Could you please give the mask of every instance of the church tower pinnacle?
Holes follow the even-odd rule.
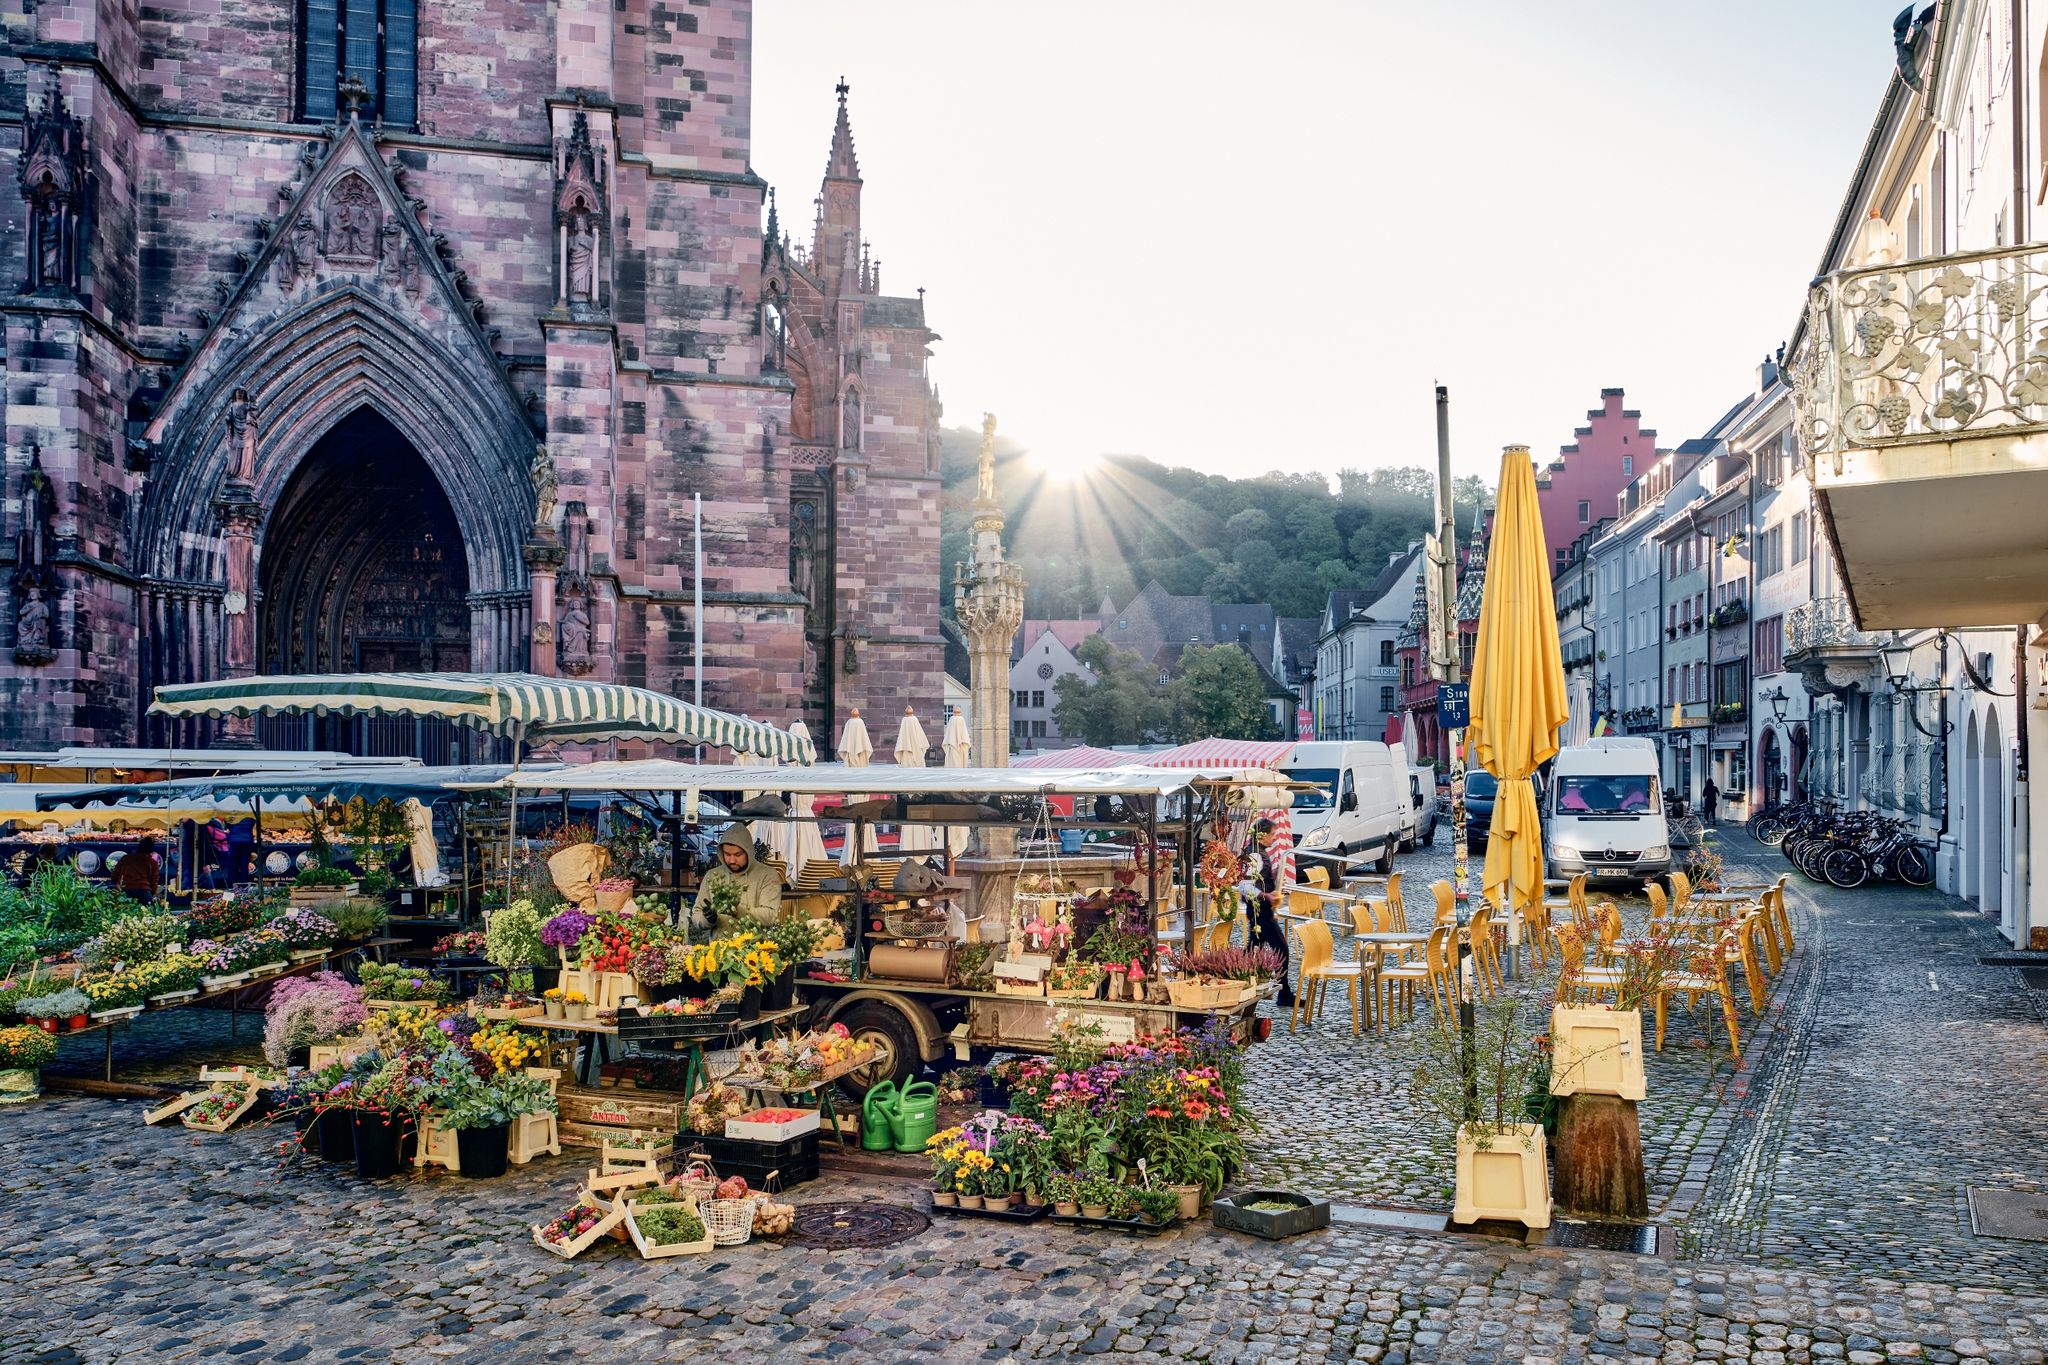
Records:
[[[854,292],[858,283],[852,275],[859,261],[861,180],[849,122],[847,99],[850,88],[842,77],[835,89],[838,105],[830,152],[820,195],[820,210],[814,231],[812,258],[829,295]]]

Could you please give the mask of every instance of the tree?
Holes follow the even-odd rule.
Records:
[[[1154,690],[1151,670],[1135,652],[1117,649],[1098,633],[1084,638],[1075,652],[1077,660],[1093,674],[1093,679],[1068,674],[1055,682],[1057,699],[1052,716],[1061,734],[1096,746],[1147,743],[1164,729],[1168,716],[1166,705]]]
[[[1181,654],[1179,671],[1167,688],[1167,704],[1171,714],[1169,728],[1177,743],[1203,738],[1265,739],[1274,733],[1261,677],[1249,654],[1232,644],[1211,646],[1189,645]]]

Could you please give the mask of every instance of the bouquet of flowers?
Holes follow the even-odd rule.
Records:
[[[544,940],[542,923],[532,901],[523,897],[489,915],[484,933],[484,957],[495,965],[508,968],[551,965],[555,960]]]
[[[436,957],[470,957],[485,956],[487,947],[487,933],[479,931],[460,931],[443,936],[434,943],[432,951]]]
[[[265,1057],[274,1065],[283,1066],[292,1050],[328,1042],[351,1032],[367,1020],[363,990],[335,972],[321,972],[306,977],[289,978],[276,984],[267,1003],[264,1042]]]
[[[774,943],[751,931],[745,931],[738,934],[714,939],[692,951],[689,960],[689,975],[700,981],[718,981],[728,986],[759,987],[780,974],[782,963]]]
[[[629,967],[635,979],[644,985],[673,985],[690,978],[689,950],[686,945],[673,943],[665,939],[655,939],[635,954]]]
[[[54,1059],[57,1047],[55,1040],[43,1029],[25,1026],[0,1028],[0,1069],[39,1069]]]
[[[598,916],[571,908],[558,912],[541,927],[541,942],[547,947],[565,951],[576,948],[585,934],[597,920]]]

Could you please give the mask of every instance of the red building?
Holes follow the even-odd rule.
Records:
[[[1641,427],[1639,411],[1624,408],[1624,389],[1608,388],[1601,390],[1602,407],[1587,412],[1588,424],[1574,429],[1575,442],[1561,447],[1557,458],[1537,472],[1536,480],[1546,542],[1556,568],[1564,566],[1572,543],[1602,517],[1615,515],[1618,495],[1641,472],[1654,463],[1656,430]]]

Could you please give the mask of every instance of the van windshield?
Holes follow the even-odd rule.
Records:
[[[1571,775],[1558,778],[1555,785],[1554,810],[1565,814],[1648,814],[1654,809],[1650,776],[1642,774],[1611,774],[1607,775]]]
[[[1495,796],[1497,787],[1497,780],[1492,774],[1482,769],[1467,769],[1465,784],[1466,796],[1489,799]]]
[[[1327,810],[1333,808],[1338,771],[1333,768],[1290,768],[1284,770],[1287,777],[1294,782],[1313,784],[1316,789],[1312,791],[1299,791],[1294,794],[1293,810]]]

